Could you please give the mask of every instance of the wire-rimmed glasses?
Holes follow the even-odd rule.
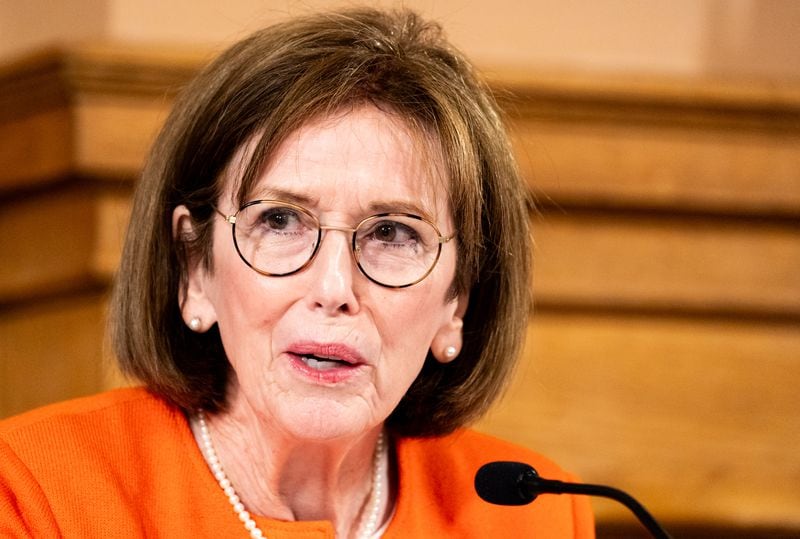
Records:
[[[414,285],[429,275],[440,257],[443,244],[452,240],[455,235],[442,236],[435,224],[421,216],[405,213],[380,213],[361,220],[354,228],[322,225],[314,214],[301,206],[277,200],[254,200],[245,204],[233,215],[220,214],[232,227],[232,235],[235,247],[242,260],[251,268],[262,275],[278,277],[294,274],[310,264],[319,250],[323,231],[339,231],[351,233],[351,250],[357,266],[362,274],[375,283],[390,288],[402,288]]]

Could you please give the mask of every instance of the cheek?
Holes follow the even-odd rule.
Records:
[[[396,298],[387,298],[376,303],[380,307],[374,318],[383,343],[385,352],[404,355],[399,359],[412,369],[419,368],[423,363],[433,339],[446,317],[447,309],[443,295],[436,287],[427,287],[415,292],[413,296],[405,296],[408,290],[401,292],[396,301],[390,301]]]
[[[236,362],[243,352],[247,351],[248,343],[258,337],[263,338],[263,332],[270,329],[274,322],[286,308],[289,299],[286,293],[281,294],[281,289],[246,266],[234,252],[215,256],[215,262],[211,300],[217,313],[217,322],[224,347],[232,363]],[[259,348],[263,350],[263,342]]]
[[[237,315],[249,318],[259,306],[263,307],[271,303],[263,301],[268,292],[264,289],[269,285],[269,281],[254,271],[244,263],[236,251],[231,238],[229,228],[220,226],[215,232],[213,252],[214,264],[212,301],[225,313],[225,318],[230,319]],[[223,314],[219,313],[222,319]]]

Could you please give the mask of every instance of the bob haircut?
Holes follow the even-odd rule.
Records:
[[[467,60],[444,40],[440,27],[408,11],[386,12],[366,8],[311,15],[270,26],[231,47],[210,65],[181,94],[154,145],[138,185],[111,307],[112,343],[123,371],[181,409],[218,411],[226,407],[226,389],[232,373],[216,325],[203,334],[191,331],[182,319],[179,303],[190,262],[199,261],[213,271],[210,257],[214,207],[224,188],[225,172],[236,152],[246,144],[254,145],[234,189],[239,206],[246,202],[260,171],[286,137],[311,119],[329,116],[363,104],[371,104],[403,120],[411,132],[433,145],[447,186],[449,206],[457,235],[457,270],[449,294],[470,293],[464,320],[462,352],[456,360],[442,365],[429,353],[419,376],[387,421],[387,427],[398,436],[443,435],[480,417],[503,390],[519,354],[530,305],[530,240],[528,228],[528,201],[496,103]],[[173,238],[172,213],[179,204],[189,208],[194,236]]]

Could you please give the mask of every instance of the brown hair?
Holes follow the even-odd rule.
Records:
[[[216,326],[202,335],[187,329],[179,309],[179,293],[190,257],[199,256],[209,266],[214,204],[222,192],[224,171],[236,151],[251,140],[256,145],[238,186],[238,204],[244,203],[262,165],[289,134],[310,120],[366,101],[397,114],[415,132],[428,134],[441,148],[448,187],[449,203],[458,237],[457,269],[451,293],[469,292],[469,304],[464,317],[464,343],[458,359],[444,365],[429,354],[422,371],[386,424],[400,435],[442,435],[479,417],[503,389],[518,356],[529,309],[530,249],[526,193],[517,170],[495,101],[463,56],[446,42],[438,25],[422,20],[414,13],[359,9],[306,16],[271,26],[234,45],[206,68],[180,96],[153,148],[139,184],[112,303],[112,338],[122,370],[181,408],[223,409],[230,368]],[[174,207],[183,204],[190,210],[196,237],[173,239],[171,218]]]

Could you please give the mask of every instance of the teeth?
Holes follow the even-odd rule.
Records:
[[[328,370],[339,367],[342,363],[340,361],[329,359],[323,359],[310,356],[301,356],[301,360],[308,366],[314,369],[319,370]]]

